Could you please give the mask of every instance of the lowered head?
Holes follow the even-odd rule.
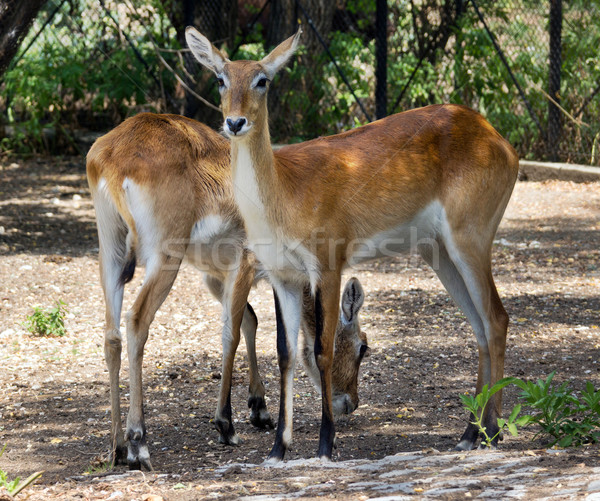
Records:
[[[364,291],[358,279],[352,277],[347,283],[342,294],[340,316],[335,336],[334,357],[332,369],[332,407],[335,415],[351,414],[358,406],[359,402],[358,388],[359,370],[362,362],[370,353],[366,334],[360,329],[359,313],[364,301]],[[302,327],[304,334],[304,344],[302,354],[302,360],[307,373],[315,386],[321,388],[320,374],[317,366],[314,352],[316,327],[315,320],[314,299],[310,293],[310,289],[306,288],[304,293]]]

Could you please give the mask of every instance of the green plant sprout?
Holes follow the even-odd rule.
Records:
[[[101,474],[109,471],[115,467],[114,462],[109,461],[101,457],[97,457],[89,464],[84,473],[84,475],[92,475]]]
[[[521,404],[516,405],[512,410],[508,420],[498,418],[497,422],[499,430],[491,436],[487,433],[487,429],[483,424],[483,413],[492,396],[499,391],[508,385],[515,383],[515,378],[504,378],[490,388],[486,385],[484,385],[481,392],[475,396],[469,395],[460,395],[463,406],[470,412],[474,419],[471,423],[478,427],[479,431],[483,438],[482,445],[491,448],[495,439],[497,439],[503,430],[506,429],[514,436],[518,436],[518,426],[525,426],[529,421],[529,416],[524,416],[518,417],[522,407]]]
[[[549,447],[556,445],[562,447],[579,446],[590,443],[600,443],[600,390],[596,390],[591,382],[586,382],[585,389],[580,392],[581,398],[577,397],[567,381],[561,384],[551,384],[555,374],[555,370],[545,380],[539,379],[535,382],[521,380],[517,378],[504,378],[490,388],[486,384],[480,393],[474,397],[470,395],[460,395],[464,407],[475,417],[472,423],[476,425],[483,438],[483,444],[489,447],[505,428],[514,436],[518,435],[518,427],[524,427],[533,423],[538,425],[541,429],[531,440],[535,440],[540,434],[545,433],[552,437]],[[483,412],[493,395],[511,383],[522,390],[519,397],[523,402],[514,406],[507,421],[498,417],[499,431],[490,438],[482,421]],[[530,409],[530,413],[519,417],[524,405]]]
[[[551,384],[556,371],[553,371],[545,380],[539,379],[536,383],[517,380],[513,381],[522,391],[520,396],[535,412],[530,417],[530,421],[539,425],[542,429],[534,438],[543,432],[553,437],[550,447],[557,444],[561,447],[578,446],[590,443],[600,442],[600,390],[596,391],[591,382],[586,382],[585,390],[580,391],[581,399],[576,396],[567,381],[561,384]]]
[[[40,307],[34,307],[34,311],[32,315],[27,316],[27,319],[24,324],[28,331],[36,335],[43,336],[64,336],[66,332],[64,324],[64,319],[67,312],[65,303],[60,299],[53,308],[43,309]]]
[[[14,496],[18,495],[21,491],[34,482],[43,474],[43,471],[39,471],[34,473],[28,477],[24,481],[20,482],[20,477],[17,477],[11,481],[8,480],[7,473],[0,469],[0,489],[3,488],[8,492],[10,496]],[[6,448],[5,444],[0,453],[0,457],[2,456]]]

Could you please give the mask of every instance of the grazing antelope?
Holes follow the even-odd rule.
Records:
[[[258,372],[255,345],[257,319],[247,299],[250,288],[260,274],[256,274],[254,256],[244,249],[245,236],[243,222],[234,203],[230,166],[228,141],[203,124],[175,115],[157,115],[145,113],[129,119],[95,142],[87,155],[87,176],[96,212],[100,249],[99,255],[101,279],[106,305],[105,354],[110,380],[112,462],[126,461],[131,468],[151,468],[143,411],[142,380],[142,359],[149,328],[156,312],[170,291],[184,256],[203,271],[209,290],[223,305],[223,353],[221,385],[214,422],[222,443],[236,445],[240,441],[233,428],[230,394],[234,358],[240,337],[240,326],[245,337],[250,368],[249,404],[252,424],[258,427],[273,427],[265,402],[265,391]],[[366,336],[360,330],[357,317],[364,295],[357,279],[351,279],[346,286],[337,337],[336,361],[349,369],[333,380],[339,413],[352,412],[358,404],[358,368],[367,348]],[[122,339],[119,326],[125,284],[133,277],[136,261],[146,265],[144,282],[127,317],[127,343],[130,377],[130,405],[125,436],[121,426],[119,383]],[[309,304],[304,330],[306,356],[309,360],[314,340],[313,309]],[[318,371],[310,361],[305,359],[306,370],[313,380],[319,379]]]
[[[225,132],[231,139],[231,155],[234,195],[245,223],[249,248],[254,251],[274,286],[278,322],[277,341],[281,379],[281,404],[275,443],[268,458],[280,461],[292,439],[292,418],[293,374],[304,287],[308,283],[314,296],[316,337],[314,349],[322,387],[322,417],[318,455],[330,459],[335,436],[331,385],[335,328],[338,316],[341,274],[344,267],[364,260],[415,248],[432,267],[471,323],[479,346],[478,393],[484,384],[492,384],[503,377],[508,318],[495,287],[491,271],[491,244],[517,178],[518,159],[514,150],[479,113],[458,105],[435,105],[401,113],[337,135],[320,138],[273,152],[270,142],[266,94],[273,77],[286,63],[298,45],[300,31],[279,45],[261,61],[231,61],[194,28],[186,28],[187,43],[198,61],[216,74],[220,90]],[[501,411],[501,396],[498,392],[485,411],[484,424],[494,434]],[[469,423],[456,448],[466,450],[473,448],[478,436],[477,428]]]

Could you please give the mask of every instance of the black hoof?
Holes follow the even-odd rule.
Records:
[[[123,445],[124,446],[117,446],[112,449],[109,454],[109,462],[112,468],[120,464],[123,465],[127,464],[127,447]]]
[[[141,463],[138,459],[130,461],[128,459],[128,464],[129,470],[141,470]]]
[[[151,463],[149,456],[143,456],[138,455],[137,457],[132,457],[128,456],[127,461],[128,466],[130,470],[140,470],[144,469],[150,472],[154,470]]]
[[[224,445],[233,446],[238,446],[242,444],[243,440],[236,434],[232,435],[234,436],[228,437],[224,437],[223,435],[219,435],[218,442]]]
[[[477,441],[479,437],[479,431],[478,427],[471,422],[469,422],[459,442],[454,450],[459,451],[469,451],[474,449],[476,445]],[[471,416],[471,421],[473,421],[475,417]]]
[[[154,471],[150,461],[150,457],[148,447],[146,441],[146,432],[130,432],[127,433],[128,440],[127,455],[127,463],[130,470],[140,470],[143,468],[149,471]]]
[[[250,421],[253,426],[262,429],[274,429],[274,423],[266,407],[266,404],[263,397],[250,397],[248,400],[248,406],[251,410]]]
[[[269,413],[265,410],[258,413],[251,411],[250,420],[251,424],[255,427],[261,429],[274,429],[275,427],[274,423]]]
[[[238,435],[236,434],[232,423],[226,420],[220,419],[215,418],[214,423],[215,427],[219,433],[219,443],[226,445],[232,446],[236,446],[241,445],[242,441]]]
[[[456,451],[463,451],[461,452],[473,450],[475,447],[475,443],[468,440],[461,440],[454,448],[453,450]]]
[[[285,455],[286,450],[285,446],[281,443],[276,442],[269,454],[267,459],[267,463],[276,463],[283,460]]]
[[[328,444],[326,445],[321,445],[318,450],[317,455],[318,458],[327,460],[331,461],[333,457],[333,451],[334,445],[332,444]]]

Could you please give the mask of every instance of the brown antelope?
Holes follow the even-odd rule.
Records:
[[[315,302],[316,341],[314,350],[322,384],[322,417],[318,455],[330,459],[334,438],[331,385],[334,337],[338,315],[341,273],[345,266],[364,260],[415,248],[434,269],[451,296],[456,300],[472,325],[479,347],[477,390],[502,378],[508,318],[495,287],[491,271],[491,246],[517,177],[518,159],[515,151],[480,114],[458,105],[435,105],[401,113],[344,133],[320,138],[273,152],[270,142],[266,94],[271,80],[295,52],[300,32],[286,40],[260,61],[231,61],[194,28],[187,28],[187,43],[198,61],[216,74],[221,95],[225,132],[231,139],[231,155],[234,195],[244,219],[249,246],[268,273],[275,290],[281,382],[281,401],[276,440],[268,458],[281,460],[292,438],[292,387],[303,287],[309,283]],[[485,411],[484,424],[494,434],[501,411],[501,397],[499,392]],[[457,447],[464,450],[473,448],[479,434],[475,426],[469,423]]]
[[[87,176],[96,212],[100,249],[100,271],[106,306],[105,353],[110,379],[112,459],[114,463],[126,460],[131,468],[151,468],[143,411],[142,380],[142,359],[149,328],[156,312],[170,291],[184,256],[203,271],[209,290],[223,305],[223,354],[221,386],[214,422],[223,443],[235,445],[240,441],[233,428],[230,395],[233,363],[240,336],[240,326],[245,337],[250,368],[249,404],[252,424],[263,428],[273,426],[264,399],[265,391],[259,376],[255,349],[256,317],[246,297],[256,277],[253,255],[244,249],[245,236],[243,224],[233,199],[228,141],[203,124],[175,115],[156,115],[144,113],[129,119],[95,142],[87,156]],[[360,331],[357,315],[363,300],[362,290],[357,280],[352,278],[346,287],[337,338],[336,360],[348,369],[334,380],[338,413],[352,412],[358,404],[357,386],[359,365],[367,349],[366,336]],[[127,346],[130,376],[130,405],[125,436],[121,426],[119,383],[121,348],[120,320],[124,286],[133,276],[136,260],[146,266],[144,282],[127,317]],[[305,316],[305,351],[308,358],[314,344],[313,307],[309,306]],[[319,379],[318,371],[309,360],[304,362],[311,379]]]

